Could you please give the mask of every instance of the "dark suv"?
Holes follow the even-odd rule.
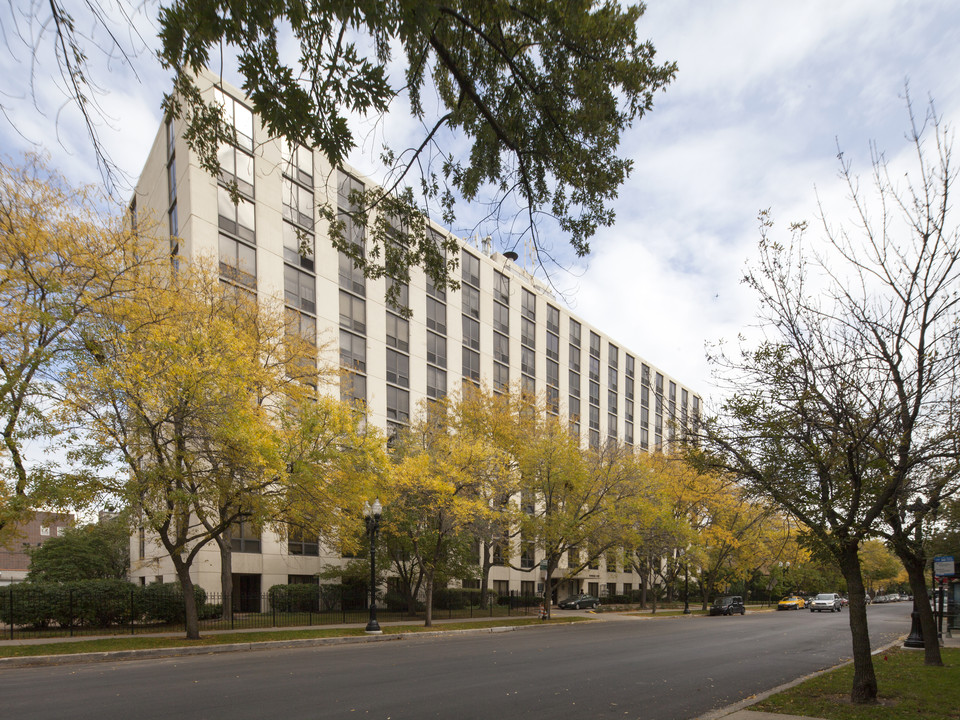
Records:
[[[730,615],[737,614],[744,615],[745,611],[742,596],[724,596],[716,599],[708,611],[711,616],[718,615]]]

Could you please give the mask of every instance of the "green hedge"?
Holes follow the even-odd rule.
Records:
[[[131,618],[138,622],[184,623],[185,615],[182,592],[177,583],[157,583],[143,587],[121,580],[100,579],[57,583],[20,583],[0,590],[0,622],[37,628],[58,627],[106,627],[130,622]],[[206,593],[201,587],[195,587],[198,612],[203,613],[206,601]]]
[[[435,588],[433,595],[433,605],[434,609],[446,610],[461,610],[479,606],[481,590],[477,589],[449,588]]]

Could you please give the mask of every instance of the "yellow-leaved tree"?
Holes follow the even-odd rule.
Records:
[[[353,462],[345,435],[352,437],[362,424],[345,407],[335,420],[313,405],[321,373],[317,368],[315,340],[293,331],[283,309],[225,283],[200,260],[172,269],[168,261],[142,273],[133,295],[103,304],[98,314],[85,323],[86,348],[74,356],[74,369],[66,376],[60,413],[76,427],[73,453],[89,469],[88,485],[128,506],[170,559],[183,589],[187,637],[200,635],[190,570],[199,552],[211,541],[220,545],[222,566],[229,570],[230,530],[245,522],[254,528],[287,521],[321,532],[342,523],[341,502],[351,507],[348,493],[337,487],[339,502],[307,508],[306,497],[321,497],[340,476],[322,473],[336,456]]]
[[[66,354],[83,342],[77,324],[106,300],[128,294],[133,276],[146,260],[150,247],[139,245],[135,233],[116,215],[109,212],[110,206],[104,195],[91,187],[73,188],[38,155],[28,155],[18,162],[0,158],[0,436],[0,535],[28,511],[40,507],[65,507],[85,499],[87,487],[62,470],[57,461],[24,457],[24,444],[33,440],[42,445],[57,433],[48,398],[61,381],[61,373],[68,364]]]
[[[425,626],[431,626],[433,593],[437,580],[465,574],[472,561],[473,529],[488,521],[492,511],[479,487],[487,473],[478,470],[498,463],[500,451],[483,437],[469,433],[457,433],[450,426],[448,398],[423,409],[409,429],[400,434],[394,448],[393,462],[384,492],[383,533],[388,546],[393,543],[392,556],[405,556],[411,561],[406,568],[408,591],[413,597],[422,581],[426,614]]]

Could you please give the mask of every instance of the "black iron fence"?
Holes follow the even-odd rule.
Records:
[[[0,588],[0,639],[155,633],[185,630],[184,598],[179,587],[173,584],[138,586],[119,581],[103,581],[102,583],[18,584]],[[207,593],[198,587],[195,594],[201,631],[315,626],[338,624],[366,624],[369,614],[366,595],[346,586],[299,586],[275,586],[265,594],[233,594],[226,612],[220,593]],[[454,594],[440,592],[434,598],[432,618],[443,619],[537,615],[541,600],[535,597],[490,595],[482,606],[478,594]],[[422,601],[399,603],[388,594],[377,601],[379,622],[422,620],[426,616]]]

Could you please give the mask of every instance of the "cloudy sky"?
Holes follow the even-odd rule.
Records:
[[[757,211],[769,207],[781,227],[791,220],[817,220],[816,196],[840,218],[845,206],[836,157],[838,143],[853,166],[868,175],[870,141],[894,159],[906,152],[908,120],[903,97],[905,84],[921,112],[931,97],[944,121],[955,124],[960,112],[960,3],[951,0],[807,0],[803,2],[650,0],[639,33],[654,42],[660,59],[678,62],[677,80],[656,98],[654,110],[625,135],[624,150],[635,162],[634,173],[619,195],[616,226],[600,231],[587,262],[572,265],[559,238],[553,248],[571,267],[555,279],[572,310],[707,397],[714,394],[710,371],[704,358],[704,343],[734,339],[752,324],[756,302],[738,280],[757,248]],[[6,47],[0,51],[0,149],[7,156],[41,144],[72,182],[98,182],[100,178],[84,129],[56,86],[55,66],[43,51],[34,59],[20,36],[31,38],[41,29],[6,5],[0,11],[0,24]],[[101,138],[119,167],[133,179],[139,173],[161,119],[159,104],[169,80],[145,49],[127,65],[119,57],[92,57],[103,91],[100,101],[108,119],[100,128]],[[155,45],[151,5],[137,14],[137,25],[149,46]],[[358,151],[353,163],[363,171],[369,158]],[[138,47],[138,40],[121,34],[128,47]]]

